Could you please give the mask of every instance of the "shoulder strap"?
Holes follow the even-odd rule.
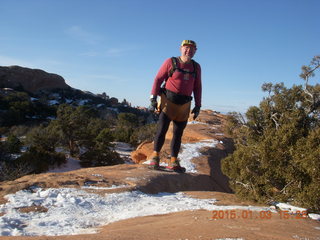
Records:
[[[172,65],[171,71],[170,69],[168,76],[169,74],[169,77],[171,77],[175,71],[176,70],[178,69],[177,64],[177,58],[175,57],[171,57]]]
[[[194,69],[193,73],[195,78],[197,77],[197,62],[196,61],[192,59],[191,62],[192,60],[193,65],[193,69]]]
[[[193,74],[196,79],[197,76],[197,62],[194,60],[193,59],[191,60],[193,65],[193,72],[187,72],[183,70],[178,68],[178,66],[177,61],[178,61],[176,57],[171,57],[172,65],[172,67],[169,72],[168,76],[171,77],[172,77],[173,73],[177,70],[181,72],[186,73]]]
[[[165,88],[167,81],[170,76],[171,78],[176,69],[178,69],[177,66],[177,58],[175,57],[171,57],[172,65],[172,67],[168,73],[168,78],[164,80],[164,82],[161,87],[162,89]]]

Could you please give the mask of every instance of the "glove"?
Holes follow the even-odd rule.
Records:
[[[191,113],[194,114],[193,119],[194,120],[197,118],[200,112],[200,106],[195,106],[192,111]]]
[[[156,96],[151,98],[150,99],[150,107],[149,105],[148,109],[150,112],[155,112],[155,111],[157,107],[157,100],[156,99],[157,97]]]

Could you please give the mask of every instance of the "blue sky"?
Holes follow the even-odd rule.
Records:
[[[314,0],[171,0],[154,1],[147,0],[0,0],[0,66],[16,65],[40,69],[61,75],[71,87],[96,93],[106,92],[110,97],[117,97],[121,102],[124,98],[135,106],[148,106],[150,93],[154,77],[164,60],[172,56],[179,56],[179,45],[183,39],[191,39],[197,42],[198,50],[194,58],[202,67],[203,96],[202,101],[203,109],[211,109],[223,112],[234,111],[245,112],[249,106],[258,105],[265,95],[261,90],[261,85],[265,82],[284,82],[287,87],[304,82],[299,77],[302,65],[308,65],[313,56],[320,54],[319,42],[320,36],[319,18],[320,1]],[[315,84],[319,78],[313,78],[310,84]]]

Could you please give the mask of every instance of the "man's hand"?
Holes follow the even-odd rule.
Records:
[[[153,111],[154,113],[157,107],[157,96],[153,96],[155,97],[150,98],[150,106],[148,108],[149,111],[153,113]]]
[[[194,120],[197,118],[200,112],[200,106],[195,106],[192,111],[191,113],[194,114],[193,119]]]

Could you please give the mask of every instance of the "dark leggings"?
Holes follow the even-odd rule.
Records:
[[[166,134],[169,127],[171,121],[167,115],[162,112],[160,113],[157,132],[155,136],[154,143],[154,151],[159,152],[160,152],[161,149],[164,143]],[[181,140],[183,133],[184,130],[187,124],[187,121],[181,122],[173,121],[173,136],[171,142],[170,151],[171,149],[171,157],[177,157],[180,149],[181,144]]]

